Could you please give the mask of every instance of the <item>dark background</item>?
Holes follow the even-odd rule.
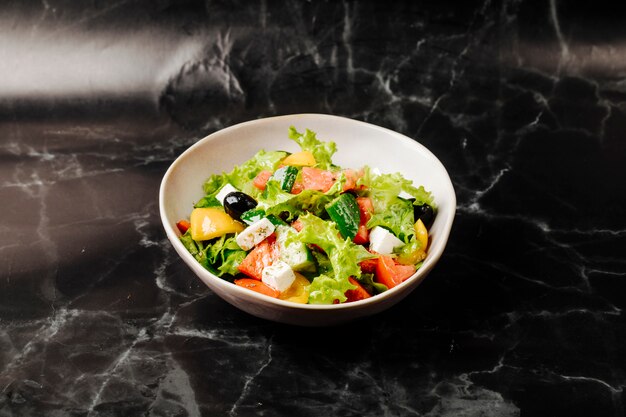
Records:
[[[621,416],[625,414],[626,337],[626,31],[622,11],[612,3],[549,1],[422,2],[66,1],[0,3],[0,416],[141,416],[283,415],[402,416]],[[423,284],[403,302],[380,315],[348,325],[325,329],[305,329],[267,322],[238,311],[210,292],[181,262],[167,241],[158,216],[157,190],[166,168],[184,149],[211,132],[249,119],[302,112],[330,113],[370,122],[401,132],[430,148],[448,169],[458,196],[457,216],[445,255]]]

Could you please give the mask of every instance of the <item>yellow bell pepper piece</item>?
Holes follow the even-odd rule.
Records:
[[[300,151],[302,152],[297,152],[290,155],[285,158],[282,163],[286,165],[299,166],[316,166],[316,161],[314,156],[311,152],[307,151]]]
[[[310,283],[304,276],[296,272],[295,274],[296,278],[290,287],[286,290],[281,293],[279,297],[280,299],[296,303],[300,303],[304,304],[308,303],[309,293],[307,289]]]
[[[417,240],[419,241],[421,245],[421,249],[425,251],[426,252],[428,245],[428,241],[429,237],[427,229],[421,220],[422,219],[418,219],[416,223],[414,224],[414,228],[416,235]]]
[[[399,264],[408,265],[414,265],[419,262],[424,260],[426,257],[426,252],[420,246],[420,248],[410,253],[398,256],[397,260]]]
[[[215,208],[195,208],[190,215],[190,227],[192,240],[200,241],[207,240],[222,236],[228,233],[234,233],[244,231],[244,226],[236,221],[222,210]]]

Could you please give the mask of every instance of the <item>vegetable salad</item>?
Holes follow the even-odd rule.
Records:
[[[273,297],[298,303],[329,304],[357,301],[377,295],[401,283],[415,273],[427,255],[429,237],[428,230],[436,214],[436,207],[430,192],[406,179],[399,173],[386,174],[367,166],[356,169],[338,167],[331,160],[337,150],[336,143],[320,141],[308,128],[303,134],[291,127],[287,135],[300,146],[301,152],[269,151],[262,150],[230,172],[211,176],[204,184],[205,196],[195,204],[189,218],[178,222],[182,243],[201,265],[214,274],[239,286]]]

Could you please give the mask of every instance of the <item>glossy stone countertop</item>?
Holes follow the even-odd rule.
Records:
[[[626,355],[626,32],[619,11],[595,1],[582,8],[566,1],[404,2],[285,2],[159,1],[77,2],[46,0],[4,3],[0,17],[0,416],[621,416],[625,415]],[[329,113],[374,123],[403,133],[430,148],[447,167],[457,192],[458,210],[446,253],[424,283],[399,305],[374,317],[340,327],[312,329],[275,324],[242,313],[209,291],[179,259],[166,238],[158,215],[158,186],[169,164],[185,149],[209,133],[248,119],[303,112]]]

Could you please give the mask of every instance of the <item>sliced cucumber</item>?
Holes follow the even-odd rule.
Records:
[[[315,272],[316,268],[314,259],[306,244],[293,238],[297,233],[294,229],[289,226],[281,225],[276,227],[276,241],[279,249],[280,259],[289,265],[294,271],[305,272]],[[289,243],[286,242],[289,238]]]
[[[266,217],[270,222],[276,226],[285,226],[288,224],[282,220],[278,217],[271,214],[266,216],[265,210],[261,209],[254,209],[244,212],[241,216],[241,221],[249,226],[261,219]]]
[[[276,226],[287,226],[287,223],[278,217],[272,214],[266,216],[269,221]]]
[[[243,222],[248,225],[250,225],[254,223],[264,217],[265,217],[265,211],[262,209],[252,209],[243,213],[240,218],[242,222]]]
[[[330,216],[331,220],[335,222],[339,231],[343,237],[353,239],[356,235],[358,230],[360,219],[359,208],[355,197],[349,193],[343,193],[325,207],[327,212]]]
[[[298,174],[298,169],[293,166],[285,166],[275,171],[270,180],[274,180],[278,182],[280,186],[283,191],[290,192],[292,188]]]

